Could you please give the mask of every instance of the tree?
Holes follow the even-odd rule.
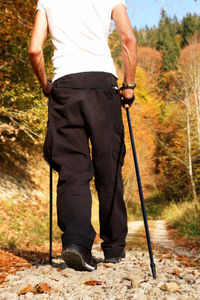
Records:
[[[41,114],[45,119],[46,111],[46,100],[41,101],[42,95],[41,90],[33,73],[30,63],[28,53],[28,49],[36,5],[31,1],[25,0],[18,0],[14,1],[0,1],[1,18],[0,35],[0,60],[1,64],[0,73],[1,77],[0,86],[2,93],[0,101],[0,141],[1,154],[5,152],[6,148],[12,140],[11,147],[13,148],[15,140],[30,143],[40,143],[45,127],[45,123],[42,124],[40,120]],[[45,53],[46,61],[49,63],[52,50],[49,40],[46,44]],[[47,63],[48,70],[51,74],[51,69]]]
[[[190,174],[191,180],[191,184],[193,191],[193,197],[197,206],[197,193],[200,189],[200,172],[199,168],[200,162],[199,152],[200,148],[200,43],[194,42],[183,49],[180,57],[180,61],[181,73],[184,83],[183,87],[185,94],[185,98],[187,114],[187,123],[188,145],[188,157]]]
[[[191,95],[192,95],[194,99],[193,103],[194,111],[196,115],[196,121],[195,119],[198,142],[198,146],[200,150],[200,44],[196,41],[193,42],[193,43],[188,46],[182,51],[180,59],[181,67],[183,74],[186,78],[184,79],[187,80],[187,86]]]
[[[138,47],[137,60],[139,65],[150,75],[157,74],[160,72],[162,65],[162,60],[161,53],[159,52],[155,49],[148,47]]]
[[[166,190],[168,198],[175,200],[182,198],[186,198],[188,196],[193,199],[196,207],[198,207],[198,195],[200,191],[200,179],[199,132],[199,112],[200,82],[199,78],[200,70],[200,43],[195,43],[190,45],[181,51],[178,71],[168,72],[164,77],[166,82],[164,87],[167,87],[166,100],[170,98],[170,102],[166,101],[161,119],[162,125],[158,133],[158,143],[156,151],[156,157],[159,157],[157,164],[157,170],[163,173],[167,187],[170,182],[170,188]]]
[[[177,38],[177,22],[176,18],[173,20],[169,17],[166,14],[164,10],[162,10],[162,13],[158,28],[158,29],[157,50],[162,51],[163,55],[163,70],[166,71],[176,69],[180,52],[180,44],[178,39]]]
[[[1,78],[0,83],[1,94],[0,101],[0,163],[6,166],[20,166],[22,161],[26,161],[26,151],[30,151],[43,144],[44,138],[44,134],[46,126],[47,112],[47,100],[43,97],[41,89],[33,73],[30,63],[28,53],[28,48],[32,29],[36,6],[36,2],[25,0],[17,0],[15,1],[0,1],[0,61],[1,65],[0,70],[0,74]],[[45,44],[45,57],[48,74],[53,73],[50,64],[50,59],[52,51],[50,39]]]
[[[200,34],[200,16],[196,15],[198,14],[190,15],[192,14],[187,14],[183,19],[181,25],[182,43],[182,47],[187,46],[190,41],[190,40],[195,33],[196,33]]]
[[[137,44],[140,46],[147,47],[156,48],[157,42],[157,29],[154,25],[152,28],[149,28],[147,25],[146,27],[139,30],[138,31],[136,27],[133,28],[133,30],[137,40]]]

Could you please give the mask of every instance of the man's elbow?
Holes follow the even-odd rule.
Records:
[[[31,58],[41,55],[42,51],[42,48],[40,47],[30,46],[29,49],[28,54],[29,52],[29,57]]]
[[[135,34],[125,34],[122,38],[121,40],[123,45],[128,46],[136,47],[136,39],[134,35]]]

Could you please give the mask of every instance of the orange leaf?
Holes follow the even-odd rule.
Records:
[[[86,285],[91,286],[102,285],[102,281],[90,280],[92,281],[87,281],[83,283]]]
[[[52,289],[51,288],[48,284],[44,283],[41,283],[37,284],[34,288],[34,293],[41,294],[47,292],[48,292]]]
[[[21,290],[18,294],[20,297],[20,295],[24,295],[29,292],[33,292],[33,288],[31,284],[28,285],[28,286]]]
[[[177,276],[181,275],[180,274],[180,271],[178,269],[174,269],[172,273],[173,274]]]

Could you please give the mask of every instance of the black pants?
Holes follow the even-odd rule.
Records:
[[[119,255],[125,246],[125,240],[127,233],[127,218],[126,209],[123,197],[123,187],[121,173],[121,168],[123,164],[125,152],[123,123],[121,113],[120,97],[117,88],[116,78],[113,75],[102,72],[86,72],[64,76],[54,82],[49,103],[49,118],[46,137],[44,147],[44,156],[46,160],[52,164],[59,174],[59,179],[57,187],[57,203],[58,225],[63,232],[62,237],[62,241],[63,247],[69,243],[76,243],[85,247],[91,249],[96,234],[91,224],[91,194],[89,186],[91,180],[95,175],[95,183],[98,194],[100,210],[100,235],[103,240],[102,247],[105,255]],[[92,149],[91,155],[88,140],[91,139]]]

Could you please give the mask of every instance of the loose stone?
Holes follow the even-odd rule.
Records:
[[[174,292],[178,292],[179,290],[179,288],[177,284],[178,283],[172,282],[167,283],[169,282],[166,283],[162,285],[161,285],[160,289],[164,291]]]

